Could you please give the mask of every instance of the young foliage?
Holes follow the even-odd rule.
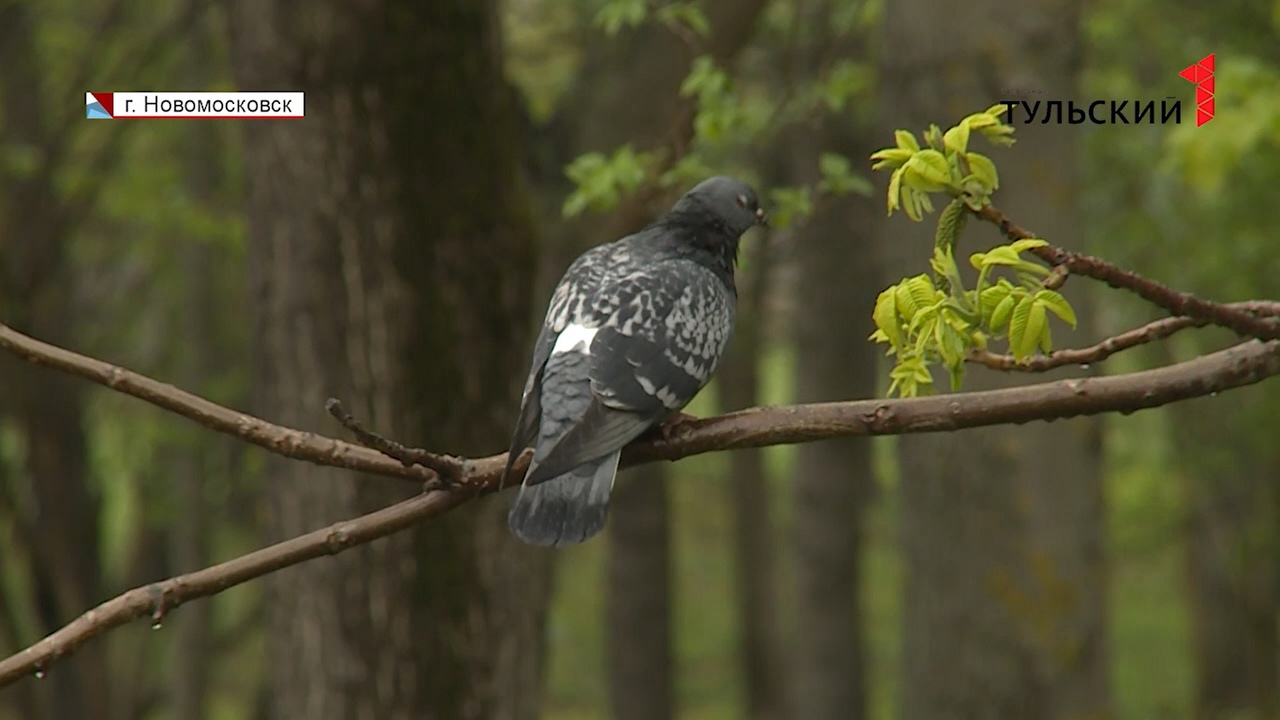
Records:
[[[587,210],[600,211],[616,207],[622,197],[637,190],[649,175],[655,159],[651,153],[636,153],[630,144],[617,149],[610,157],[596,151],[577,157],[566,169],[567,176],[574,181],[576,188],[565,201],[562,212],[566,217],[573,217]]]
[[[791,88],[784,94],[763,91],[759,84],[741,87],[730,70],[720,65],[710,53],[695,57],[680,87],[680,95],[694,101],[693,140],[683,146],[641,152],[626,146],[611,153],[589,153],[575,159],[565,170],[576,186],[561,208],[565,216],[611,211],[628,195],[647,185],[673,189],[686,188],[714,174],[735,174],[752,183],[759,179],[732,159],[751,154],[753,148],[768,147],[782,127],[846,109],[852,101],[871,92],[873,72],[869,66],[847,60],[836,61],[805,83]],[[870,180],[856,171],[848,158],[828,152],[819,157],[818,179],[810,185],[758,189],[769,199],[770,225],[781,230],[807,219],[822,198],[855,193],[869,196],[874,192]],[[699,1],[606,0],[594,20],[608,35],[653,21],[684,38],[709,36],[713,30]]]
[[[952,390],[958,389],[963,379],[966,358],[973,350],[985,349],[991,339],[1007,339],[1010,354],[1021,361],[1052,350],[1050,313],[1074,328],[1077,316],[1065,297],[1047,285],[1052,270],[1023,253],[1048,243],[1039,239],[1021,240],[970,255],[969,263],[977,272],[976,283],[967,287],[955,258],[955,246],[971,212],[987,205],[1000,184],[996,168],[991,159],[970,149],[974,132],[1004,148],[1013,144],[1013,128],[999,121],[1006,108],[1001,104],[969,116],[945,132],[933,124],[922,135],[923,144],[908,130],[895,131],[895,146],[872,154],[873,170],[891,170],[887,201],[889,215],[899,208],[917,223],[934,210],[932,195],[944,194],[950,198],[939,215],[929,273],[906,279],[880,293],[872,316],[877,329],[869,339],[888,345],[887,354],[895,357],[889,393],[910,397],[933,392],[933,365],[941,365],[948,371]]]

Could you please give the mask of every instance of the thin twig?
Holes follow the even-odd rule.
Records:
[[[1199,298],[1190,293],[1176,291],[1159,283],[1095,257],[1069,251],[1052,246],[1043,246],[1028,250],[1053,266],[1065,266],[1070,273],[1099,280],[1114,288],[1128,290],[1175,315],[1203,319],[1212,324],[1231,329],[1241,336],[1269,340],[1280,339],[1280,319],[1259,317],[1234,309],[1227,305]],[[978,217],[997,226],[1004,235],[1011,240],[1029,239],[1037,236],[1011,222],[1001,211],[990,205],[974,212]]]
[[[368,429],[351,415],[337,398],[329,398],[326,403],[326,410],[357,438],[362,445],[378,451],[400,462],[406,467],[420,465],[436,472],[441,482],[446,486],[462,480],[466,473],[466,465],[465,460],[449,455],[440,455],[418,448],[411,448]]]
[[[1158,320],[1108,338],[1094,345],[1083,348],[1058,350],[1046,355],[1019,360],[1011,355],[994,353],[984,350],[976,350],[970,353],[966,360],[995,370],[1021,372],[1043,372],[1066,366],[1091,364],[1099,362],[1119,352],[1169,337],[1185,328],[1202,327],[1212,324],[1208,319],[1178,316]],[[1266,301],[1250,301],[1230,304],[1226,306],[1258,316],[1280,316],[1280,302]]]

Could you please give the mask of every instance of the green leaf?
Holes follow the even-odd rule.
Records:
[[[987,327],[994,333],[1013,335],[1009,327],[1013,311],[1018,304],[1018,298],[1011,294],[1006,294],[993,308]]]
[[[944,147],[942,131],[936,124],[931,124],[928,130],[924,133],[924,137],[929,147],[936,151],[941,151]]]
[[[1073,328],[1077,326],[1077,318],[1071,305],[1061,293],[1048,289],[1041,289],[1035,293],[1034,297],[1040,303]]]
[[[876,161],[871,168],[876,171],[887,168],[899,168],[915,153],[911,150],[899,148],[882,149],[874,153],[870,157],[871,160]]]
[[[1048,242],[1042,239],[1036,238],[1019,239],[1009,246],[1016,252],[1020,253],[1033,248],[1048,246]]]
[[[645,0],[609,0],[597,13],[594,19],[595,24],[602,27],[608,36],[614,36],[624,27],[634,27],[640,25],[644,20],[648,11],[648,6]]]
[[[681,186],[710,177],[716,173],[715,169],[705,162],[700,153],[692,152],[682,158],[672,167],[661,175],[659,179],[659,186],[666,188]]]
[[[922,220],[928,195],[910,186],[904,186],[902,190],[905,211],[908,217],[915,222],[919,222]],[[904,167],[904,178],[909,176]]]
[[[1021,360],[1031,356],[1040,343],[1040,337],[1043,332],[1045,321],[1045,310],[1031,296],[1027,295],[1020,300],[1014,309],[1010,320],[1009,331],[1009,341],[1011,351],[1015,358]]]
[[[891,176],[888,188],[887,199],[887,213],[890,217],[894,210],[900,208],[901,188],[901,181],[903,173],[903,168],[898,168]]]
[[[852,193],[868,196],[875,192],[869,180],[853,172],[848,158],[835,153],[823,153],[819,159],[819,169],[822,177],[818,184],[819,191],[840,195]]]
[[[1009,296],[1012,287],[1005,285],[998,284],[983,289],[980,293],[978,303],[981,315],[984,321],[989,321],[995,309],[1003,300]]]
[[[923,359],[917,356],[913,356],[900,359],[899,363],[891,370],[890,375],[892,382],[890,388],[890,395],[896,390],[898,396],[906,398],[914,397],[930,390],[932,385],[932,377],[926,364]]]
[[[659,19],[665,23],[683,25],[702,37],[709,37],[711,30],[710,23],[702,9],[694,2],[674,2],[660,8],[657,12]]]
[[[629,145],[620,147],[609,157],[597,152],[588,153],[578,157],[566,167],[565,174],[578,186],[562,205],[562,213],[568,218],[588,210],[602,211],[614,208],[624,195],[634,192],[648,179],[655,155],[648,153],[636,153]]]
[[[933,311],[927,310],[917,314],[913,322],[913,327],[909,328],[909,335],[914,338],[915,342],[912,350],[915,354],[923,356],[929,346],[934,334],[934,330],[938,322],[938,314]]]
[[[998,173],[994,164],[990,159],[983,155],[975,152],[965,153],[965,158],[972,172],[989,191],[993,191],[999,188],[999,180]]]
[[[901,318],[909,323],[921,310],[934,304],[936,294],[931,280],[928,275],[921,274],[904,280],[895,287],[896,308]]]
[[[1000,123],[999,118],[989,112],[982,112],[969,115],[962,122],[969,126],[970,130],[979,131],[983,129]]]
[[[950,249],[954,247],[962,232],[967,220],[968,214],[966,207],[963,202],[957,199],[952,201],[945,207],[940,215],[935,235],[935,248],[947,248],[950,255]],[[952,266],[955,267],[954,258],[952,258]],[[958,275],[958,268],[954,274]]]
[[[989,267],[995,265],[1016,266],[1024,262],[1012,247],[1007,245],[995,247],[985,253],[975,253],[970,259],[978,268]]]
[[[966,153],[970,135],[970,128],[967,122],[963,121],[960,124],[948,130],[944,136],[944,146],[949,150],[955,153],[962,154]]]
[[[781,228],[789,227],[797,221],[809,216],[813,210],[813,203],[810,189],[807,185],[799,187],[785,187],[775,188],[769,192],[772,203],[770,222],[775,226]]]
[[[920,151],[920,147],[913,134],[905,130],[895,130],[895,139],[898,148],[909,150],[912,155]]]
[[[682,83],[680,91],[682,96],[703,96],[709,94],[722,93],[728,89],[728,78],[724,71],[716,66],[714,58],[707,53],[695,59],[691,65],[690,71]]]
[[[945,156],[936,150],[929,149],[918,152],[907,162],[904,168],[908,173],[909,184],[918,189],[925,192],[936,192],[949,188],[951,180],[949,166]],[[913,172],[915,177],[910,177]]]
[[[1051,327],[1046,321],[1041,335],[1039,344],[1041,352],[1047,355],[1052,352],[1052,340]],[[1037,305],[1043,309],[1043,304]]]
[[[834,112],[841,112],[851,98],[868,90],[871,85],[873,74],[870,68],[865,65],[846,60],[837,62],[820,82],[819,92],[828,109]]]
[[[897,286],[893,286],[880,293],[877,299],[873,313],[873,319],[878,331],[883,333],[887,342],[895,348],[900,347],[902,343],[901,333],[896,302],[896,292]]]
[[[934,252],[930,259],[930,264],[935,276],[935,280],[939,278],[949,278],[953,273],[955,263],[953,258],[946,247],[935,246]]]
[[[1024,338],[1025,356],[1030,356],[1038,347],[1042,347],[1047,343],[1046,334],[1048,330],[1047,315],[1044,304],[1031,297],[1027,302],[1031,305],[1027,323],[1026,334]]]
[[[969,326],[948,315],[943,339],[941,344],[944,349],[944,354],[950,356],[952,362],[963,363],[964,358],[971,346],[970,337],[968,330]]]

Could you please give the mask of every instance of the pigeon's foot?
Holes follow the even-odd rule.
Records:
[[[670,442],[680,434],[682,428],[691,422],[698,421],[697,417],[683,412],[679,412],[657,428],[656,432],[663,441]]]

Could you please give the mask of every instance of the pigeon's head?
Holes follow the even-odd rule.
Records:
[[[760,205],[755,191],[743,182],[727,176],[716,176],[705,180],[697,185],[678,201],[673,209],[674,213],[698,216],[708,221],[725,227],[734,240],[754,226],[767,224],[767,217]]]

